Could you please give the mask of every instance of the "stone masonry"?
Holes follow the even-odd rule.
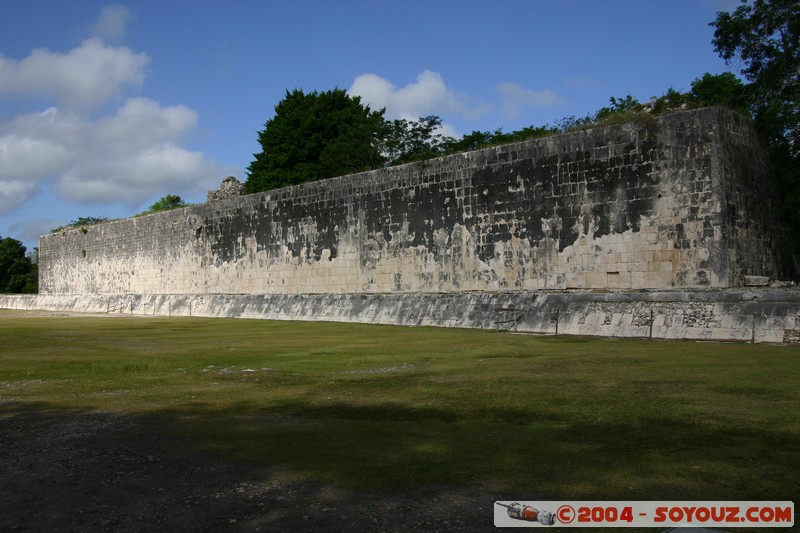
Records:
[[[387,294],[609,289],[614,290],[661,290],[741,287],[746,275],[785,280],[792,272],[781,246],[785,233],[765,151],[750,121],[728,110],[708,108],[652,118],[644,122],[590,129],[245,196],[235,194],[200,205],[42,236],[40,244],[40,293],[45,294]]]

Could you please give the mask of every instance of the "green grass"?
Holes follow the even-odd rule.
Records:
[[[0,311],[0,405],[1,409],[102,410],[166,418],[175,432],[188,437],[198,448],[252,464],[275,465],[296,476],[353,487],[395,490],[429,485],[486,486],[539,498],[623,500],[788,500],[800,493],[800,348],[763,345],[522,336],[488,331],[244,320],[95,317],[24,317]]]

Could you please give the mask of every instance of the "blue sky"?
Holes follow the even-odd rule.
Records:
[[[707,72],[717,74],[731,69],[713,52],[711,22],[718,11],[735,9],[738,0],[641,0],[351,1],[214,1],[140,0],[117,3],[96,1],[31,0],[5,3],[0,8],[0,237],[15,237],[32,249],[40,234],[82,216],[126,217],[141,211],[166,194],[176,194],[191,202],[199,202],[229,174],[244,180],[253,153],[258,151],[257,134],[287,90],[324,91],[338,86],[360,96],[374,108],[387,107],[386,117],[442,116],[446,133],[457,136],[476,130],[514,129],[547,124],[569,115],[583,116],[608,104],[609,97],[631,95],[643,102],[670,89],[689,90],[692,81]]]

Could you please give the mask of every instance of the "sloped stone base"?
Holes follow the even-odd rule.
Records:
[[[354,294],[298,294],[260,295],[226,294],[187,295],[176,294],[154,295],[77,295],[0,295],[0,309],[43,310],[161,316],[179,316],[347,322],[397,325],[492,329],[547,335],[584,335],[662,339],[685,339],[800,344],[800,291],[788,289],[726,290],[708,291],[600,292],[505,292]]]

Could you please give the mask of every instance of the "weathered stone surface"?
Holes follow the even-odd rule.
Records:
[[[647,122],[598,128],[245,196],[235,193],[236,184],[229,180],[230,197],[209,196],[210,203],[43,236],[40,243],[40,295],[31,297],[0,296],[0,307],[182,316],[206,316],[316,320],[510,329],[520,332],[772,342],[800,342],[800,291],[771,289],[736,289],[757,279],[788,279],[794,273],[782,248],[786,234],[764,149],[751,122],[731,112],[712,108],[661,116]]]
[[[244,195],[245,186],[238,179],[233,176],[229,176],[224,178],[219,189],[214,191],[209,191],[207,195],[207,202],[217,201]]]
[[[256,194],[217,200],[207,204],[43,236],[40,245],[40,291],[46,294],[87,293],[194,294],[217,293],[280,294],[330,293],[334,294],[544,290],[549,289],[641,289],[712,288],[742,286],[745,276],[788,277],[789,267],[781,248],[784,227],[775,218],[778,208],[766,156],[750,121],[722,109],[709,108],[659,117],[653,121],[598,128]]]
[[[626,292],[517,291],[497,292],[360,294],[183,295],[165,294],[41,295],[0,295],[0,308],[164,316],[226,317],[259,319],[350,322],[418,326],[435,326],[508,330],[519,332],[552,335],[583,335],[664,339],[720,340],[765,343],[800,343],[800,291],[783,289],[664,291],[634,293]]]

